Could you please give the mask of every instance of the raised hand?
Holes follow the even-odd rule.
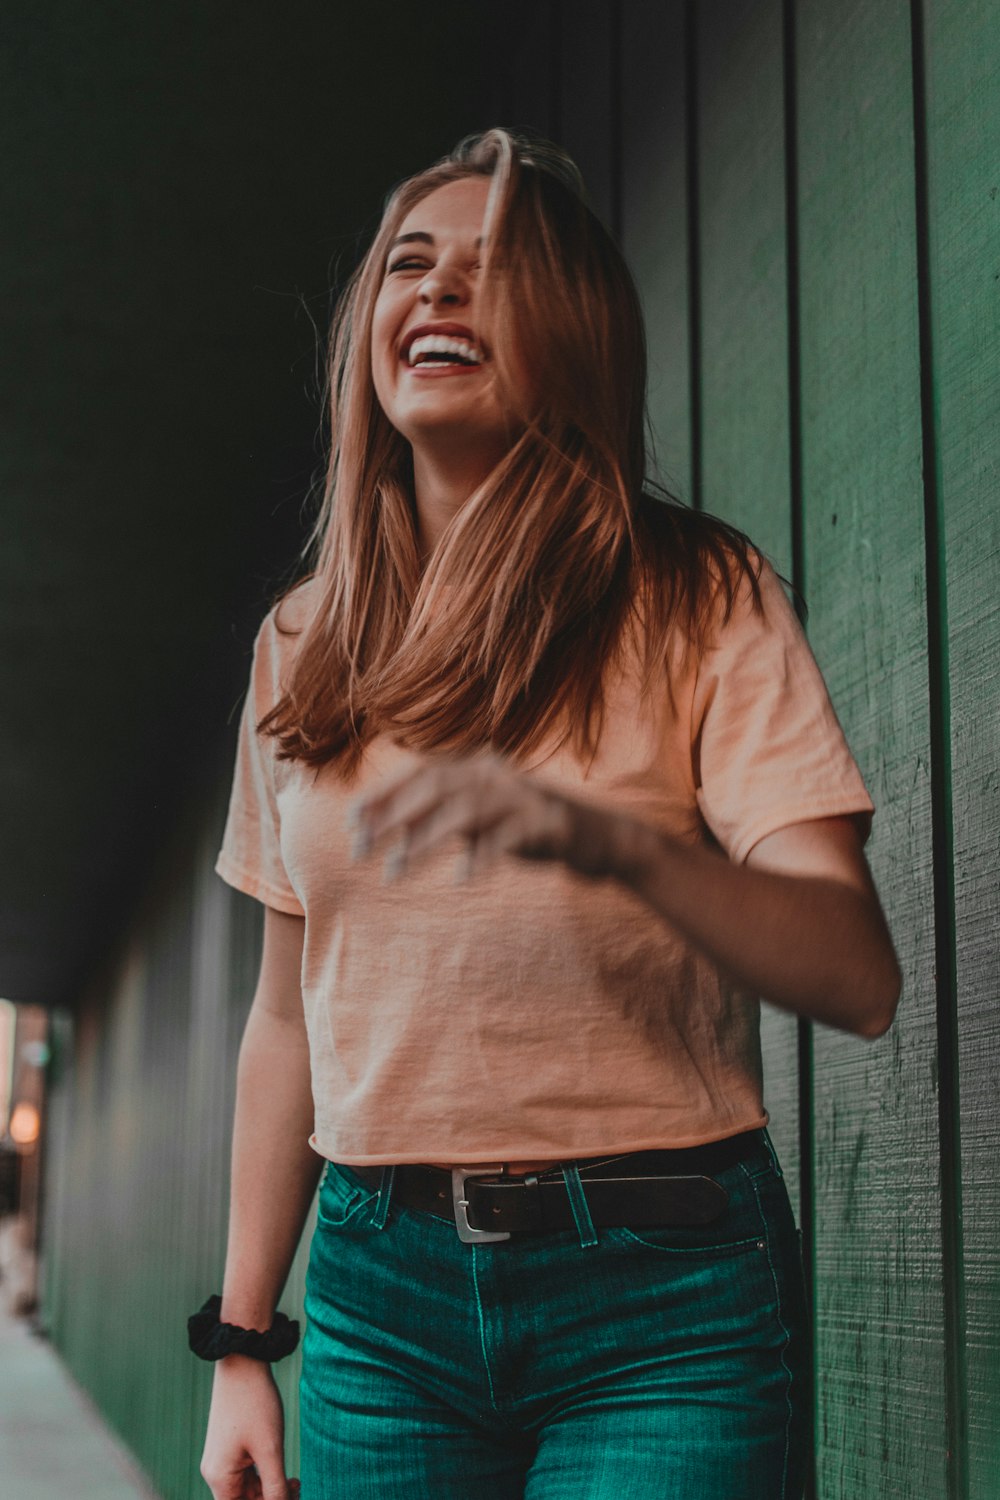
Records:
[[[465,841],[465,853],[456,872],[456,880],[468,879],[506,853],[530,860],[559,861],[579,874],[594,879],[611,877],[625,880],[656,839],[656,831],[627,816],[575,800],[512,768],[502,757],[491,753],[459,758],[430,756],[352,802],[347,818],[355,831],[354,856],[362,858],[378,846],[388,847],[385,869],[386,880],[399,879],[416,860],[457,836]]]

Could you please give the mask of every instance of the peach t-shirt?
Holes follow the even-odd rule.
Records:
[[[345,808],[357,794],[415,755],[383,737],[368,747],[358,777],[347,786],[334,773],[276,759],[274,738],[257,734],[254,725],[275,703],[298,637],[278,631],[273,610],[260,629],[241,729],[229,816],[217,868],[224,880],[282,912],[305,915],[302,991],[311,1052],[316,1148],[324,1157],[354,1164],[560,1159],[705,1142],[764,1125],[758,1000],[738,990],[641,899],[612,881],[591,882],[561,867],[505,857],[464,886],[453,883],[457,839],[395,883],[384,884],[379,856],[352,863]],[[705,653],[673,676],[673,688],[640,699],[638,663],[631,658],[608,684],[604,733],[590,770],[566,747],[533,757],[523,771],[575,797],[634,815],[686,843],[715,842],[738,864],[765,835],[799,821],[839,814],[869,814],[874,810],[804,636],[771,567],[763,565],[764,615],[753,611],[745,583],[729,622],[718,627]],[[296,631],[308,616],[313,586],[307,583],[279,606],[283,629]]]

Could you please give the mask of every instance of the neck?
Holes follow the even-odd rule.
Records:
[[[414,489],[418,527],[418,539],[421,557],[425,561],[435,549],[448,524],[501,459],[505,450],[486,451],[481,447],[464,450],[452,443],[444,447],[431,449],[422,446],[413,448]]]

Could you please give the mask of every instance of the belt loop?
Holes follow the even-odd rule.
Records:
[[[383,1229],[386,1223],[396,1168],[394,1164],[388,1164],[383,1166],[376,1206],[371,1221],[371,1227],[378,1229]]]
[[[598,1244],[598,1237],[595,1229],[582,1185],[579,1168],[574,1162],[560,1162],[568,1195],[580,1241],[581,1247],[587,1248]]]
[[[778,1159],[774,1146],[767,1128],[766,1127],[761,1130],[761,1135],[763,1144],[768,1153],[775,1173],[779,1178],[783,1177],[783,1172]]]

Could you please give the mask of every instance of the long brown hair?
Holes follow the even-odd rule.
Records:
[[[373,243],[339,299],[332,330],[329,375],[330,456],[322,506],[309,546],[313,595],[282,696],[258,727],[279,739],[278,755],[352,776],[370,739],[384,732],[415,748],[469,751],[488,746],[511,757],[527,756],[557,727],[582,756],[594,756],[603,723],[605,672],[640,619],[645,682],[660,678],[678,627],[687,643],[702,642],[716,599],[729,611],[744,575],[759,606],[757,572],[746,537],[723,523],[647,493],[645,434],[646,346],[639,298],[624,259],[587,202],[576,165],[554,144],[498,128],[465,138],[450,155],[392,190]],[[424,569],[418,552],[411,449],[378,404],[371,373],[371,326],[389,244],[407,213],[433,189],[474,174],[490,177],[479,293],[502,398],[517,417],[509,451],[449,523]],[[533,408],[525,410],[515,379],[512,340],[533,376]]]

